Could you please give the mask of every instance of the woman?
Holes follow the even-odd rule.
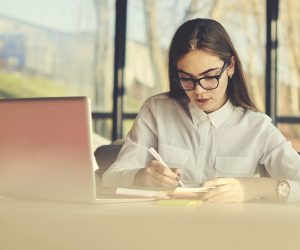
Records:
[[[194,19],[183,24],[176,32],[171,43],[169,53],[169,70],[170,92],[157,95],[149,98],[143,105],[128,136],[116,162],[106,171],[103,177],[103,186],[128,186],[132,185],[157,186],[177,186],[179,178],[185,183],[191,182],[200,184],[206,187],[213,186],[204,196],[205,202],[246,202],[261,198],[270,200],[295,201],[300,200],[300,157],[273,124],[268,116],[258,111],[254,104],[249,96],[241,63],[232,43],[227,33],[220,23],[210,19]],[[154,160],[147,150],[151,147],[155,148],[172,170],[164,167],[159,161]],[[271,178],[253,177],[260,167],[265,168]]]

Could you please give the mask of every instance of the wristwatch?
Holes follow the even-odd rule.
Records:
[[[289,195],[290,189],[289,183],[285,180],[280,180],[278,183],[276,190],[278,195],[278,199],[283,202],[285,202],[287,199]]]

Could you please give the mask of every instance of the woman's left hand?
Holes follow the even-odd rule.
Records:
[[[209,190],[209,192],[205,193],[203,197],[204,202],[210,203],[219,202],[247,202],[255,200],[260,198],[273,199],[273,200],[277,199],[277,195],[276,191],[277,181],[273,179],[269,178],[263,178],[255,177],[251,178],[219,178],[205,182],[202,187],[216,187]]]

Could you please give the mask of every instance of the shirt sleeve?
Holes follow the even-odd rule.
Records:
[[[280,132],[272,123],[269,123],[261,137],[262,141],[260,164],[264,165],[271,178],[281,180],[283,179],[288,181],[290,186],[290,191],[288,201],[300,201],[300,157],[298,153]]]
[[[153,114],[153,111],[150,107],[149,103],[146,101],[142,106],[134,123],[125,140],[125,142],[116,160],[108,169],[103,175],[102,180],[102,186],[121,187],[126,187],[134,185],[134,178],[136,173],[142,168],[146,167],[150,162],[151,158],[147,150],[151,147],[157,147],[157,137],[156,118]]]

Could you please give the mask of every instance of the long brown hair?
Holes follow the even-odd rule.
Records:
[[[179,27],[175,33],[169,49],[169,85],[170,89],[169,96],[172,98],[180,98],[186,96],[185,91],[181,89],[178,83],[179,79],[178,80],[177,64],[178,60],[188,53],[190,50],[199,49],[204,50],[218,57],[225,62],[230,62],[233,56],[235,60],[235,69],[234,74],[229,81],[227,89],[227,93],[233,105],[257,111],[258,110],[253,101],[251,99],[247,87],[243,68],[237,53],[228,34],[222,25],[216,21],[211,19],[207,19],[197,18],[186,22]]]

